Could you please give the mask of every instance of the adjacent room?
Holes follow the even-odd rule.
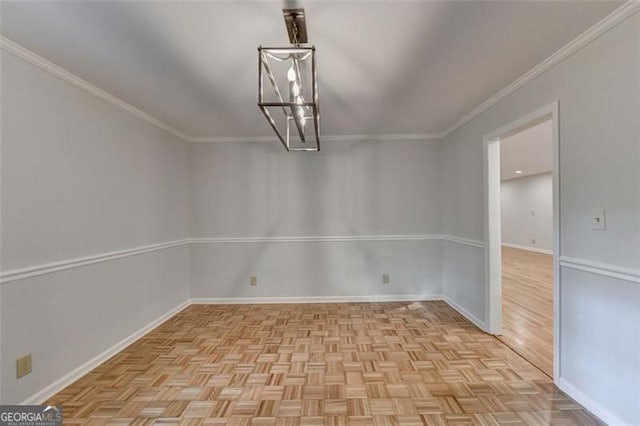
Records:
[[[640,1],[432,1],[428,0],[296,1],[26,1],[1,0],[0,13],[0,424],[28,426],[36,415],[54,425],[190,424],[263,425],[640,425]]]
[[[502,254],[502,313],[503,323],[501,340],[550,377],[553,377],[553,301],[554,297],[553,274],[554,223],[553,168],[554,161],[553,120],[546,119],[541,123],[534,123],[525,129],[500,140],[500,201]]]

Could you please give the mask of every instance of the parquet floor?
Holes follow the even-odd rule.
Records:
[[[172,424],[283,425],[499,425],[535,424],[582,425],[597,424],[594,418],[556,388],[547,377],[492,336],[483,333],[443,302],[410,303],[295,304],[277,305],[192,305],[51,399],[48,404],[62,404],[65,424]]]
[[[547,374],[549,378],[553,376],[553,256],[512,248],[502,247],[503,276],[503,335],[499,338],[509,346]]]

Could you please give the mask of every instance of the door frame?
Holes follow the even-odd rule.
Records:
[[[553,324],[554,340],[553,345],[554,381],[557,385],[560,375],[560,275],[559,260],[561,255],[560,248],[560,189],[559,112],[559,101],[557,100],[522,117],[488,134],[483,138],[484,154],[484,193],[485,215],[485,289],[486,323],[489,333],[498,335],[502,334],[502,275],[501,252],[501,215],[500,192],[500,140],[548,119],[552,120],[553,182],[553,304]]]

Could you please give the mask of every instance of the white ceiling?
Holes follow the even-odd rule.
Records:
[[[306,9],[309,40],[317,46],[322,134],[328,135],[437,134],[620,6],[622,1],[395,1],[302,1],[295,4]],[[110,1],[2,2],[1,34],[191,137],[253,137],[273,135],[269,126],[257,107],[257,45],[288,45],[281,9],[285,1]]]
[[[501,180],[517,178],[552,171],[553,167],[553,159],[552,120],[547,120],[541,123],[506,138],[500,140]],[[521,174],[515,172],[519,170]]]

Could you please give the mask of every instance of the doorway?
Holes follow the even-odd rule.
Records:
[[[555,102],[487,135],[484,140],[485,154],[485,201],[486,205],[485,256],[487,275],[487,321],[490,332],[554,380],[558,378],[559,330],[559,203],[558,104]]]

